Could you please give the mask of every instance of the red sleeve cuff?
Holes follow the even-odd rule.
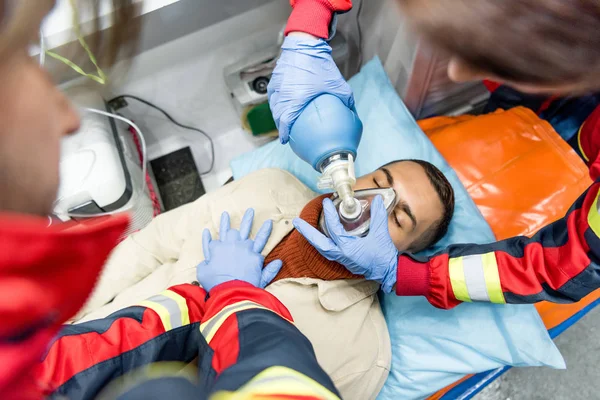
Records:
[[[245,288],[258,289],[250,283],[240,280],[232,280],[220,284],[212,288],[209,293],[212,297],[220,292],[221,292],[231,288]]]
[[[428,262],[422,263],[414,260],[407,255],[401,255],[398,260],[398,264],[396,290],[396,294],[400,296],[428,296],[430,289],[430,270]]]
[[[326,40],[329,36],[329,30],[334,11],[331,7],[327,0],[295,1],[294,8],[288,21],[285,31],[285,36],[292,32],[304,32]]]

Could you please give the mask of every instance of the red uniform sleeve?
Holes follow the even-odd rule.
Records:
[[[517,237],[487,245],[455,245],[424,262],[420,262],[406,255],[400,255],[396,291],[398,295],[425,295],[433,306],[441,308],[451,308],[464,301],[478,301],[498,303],[532,303],[545,300],[560,303],[576,302],[600,286],[600,216],[598,200],[600,182],[596,182],[582,195],[563,218],[543,228],[531,238]]]
[[[94,399],[101,390],[113,380],[143,366],[163,361],[171,361],[188,363],[197,357],[202,339],[198,329],[204,312],[206,292],[202,288],[189,284],[173,287],[134,306],[123,309],[103,319],[91,321],[85,323],[65,326],[52,344],[36,372],[36,379],[44,396],[61,395],[67,398]]]
[[[320,38],[327,39],[329,35],[330,26],[334,13],[341,12],[348,12],[352,7],[352,0],[290,0],[293,10],[286,27],[285,34],[296,31],[308,33]]]
[[[104,319],[65,327],[59,336],[52,344],[37,372],[36,377],[44,395],[93,400],[101,392],[111,398],[144,399],[157,398],[157,391],[183,399],[196,399],[200,393],[206,397],[217,394],[220,399],[235,398],[237,390],[243,389],[245,394],[283,398],[299,396],[307,400],[325,399],[340,400],[334,384],[319,365],[310,343],[294,326],[289,312],[277,299],[265,291],[238,280],[219,285],[212,290],[209,297],[201,287],[190,285],[176,286],[135,306],[124,309]],[[184,372],[187,364],[199,357],[198,379],[190,379]]]

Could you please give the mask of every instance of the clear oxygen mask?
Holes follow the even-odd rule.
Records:
[[[369,231],[371,215],[371,205],[376,195],[381,195],[388,215],[392,212],[396,204],[396,195],[394,189],[390,188],[376,188],[372,189],[359,190],[354,192],[354,197],[360,205],[360,211],[357,217],[351,219],[345,218],[340,210],[342,204],[342,200],[336,192],[331,199],[340,219],[342,225],[348,234],[352,236],[363,237],[367,235]],[[324,213],[322,213],[319,220],[319,227],[322,233],[330,237],[325,221]]]

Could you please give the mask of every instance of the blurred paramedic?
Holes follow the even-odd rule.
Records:
[[[531,238],[517,237],[486,245],[453,245],[433,257],[421,258],[408,254],[397,254],[387,230],[386,213],[381,209],[373,213],[370,234],[363,239],[346,236],[330,201],[324,200],[326,220],[333,238],[329,239],[300,219],[293,222],[297,228],[326,258],[342,263],[353,273],[381,283],[383,291],[405,296],[424,295],[435,307],[450,308],[464,301],[478,301],[500,303],[532,303],[545,300],[562,303],[575,302],[600,287],[600,107],[592,113],[579,130],[577,150],[587,163],[594,183],[574,204],[565,217],[542,229]],[[413,26],[433,44],[452,55],[448,70],[449,77],[458,81],[488,78],[531,93],[579,94],[600,88],[600,4],[595,0],[397,0]],[[350,104],[351,100],[330,61],[330,48],[320,41],[287,37],[270,92],[272,107],[283,141],[300,110],[318,94],[330,92]],[[325,11],[332,13],[348,11],[351,1],[321,0],[297,0],[286,32],[302,31],[326,39],[331,19]]]
[[[264,258],[259,254],[271,231],[268,223],[254,241],[248,238],[253,217],[252,211],[247,214],[239,231],[229,228],[229,216],[223,215],[220,240],[213,240],[206,234],[203,239],[206,261],[198,266],[198,279],[205,289],[190,284],[175,287],[153,297],[143,304],[120,311],[104,320],[62,327],[62,323],[75,314],[90,294],[107,257],[128,224],[128,216],[114,217],[105,222],[70,229],[48,228],[46,216],[51,212],[58,186],[60,143],[62,137],[77,130],[80,122],[77,112],[29,52],[29,45],[37,40],[41,22],[55,4],[54,0],[1,0],[0,6],[0,201],[0,399],[36,399],[65,390],[70,398],[92,398],[112,379],[121,379],[107,398],[137,399],[160,398],[206,398],[205,394],[223,391],[220,398],[286,397],[281,388],[307,399],[338,399],[336,389],[318,364],[310,343],[294,326],[290,314],[280,302],[261,288],[278,272],[281,262],[272,263],[262,270]],[[134,4],[128,0],[115,0],[115,24],[108,30],[111,44],[125,44],[132,36]],[[193,385],[173,364],[150,364],[156,361],[189,361],[200,356],[200,374]],[[113,60],[119,49],[110,47],[107,60]],[[99,61],[106,66],[103,54],[97,53]]]

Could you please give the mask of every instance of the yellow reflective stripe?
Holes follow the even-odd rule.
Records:
[[[218,313],[211,318],[200,325],[201,334],[204,336],[209,344],[221,326],[230,316],[238,312],[251,309],[262,309],[274,313],[280,317],[293,324],[293,322],[281,316],[274,311],[254,302],[248,301],[241,301],[225,307]]]
[[[149,308],[156,312],[163,324],[165,331],[167,331],[187,325],[190,323],[189,312],[185,298],[178,294],[169,290],[166,290],[160,294],[152,297],[140,303],[139,305],[145,307]]]
[[[465,279],[463,263],[463,257],[459,257],[455,258],[449,258],[449,272],[450,280],[453,292],[456,299],[460,301],[467,302],[471,302]]]
[[[190,323],[189,314],[189,310],[185,298],[178,294],[169,290],[162,292],[161,294],[166,297],[170,298],[176,302],[179,308],[181,317],[181,326],[188,325]]]
[[[486,287],[490,302],[502,304],[506,303],[503,293],[500,280],[496,257],[494,252],[490,252],[482,255],[482,264]]]
[[[243,310],[265,308],[255,303],[247,301],[236,303],[226,307],[210,319],[200,325],[200,331],[209,344],[220,327],[231,315]]]
[[[172,329],[171,321],[169,312],[166,307],[159,303],[149,300],[145,300],[138,305],[152,309],[158,315],[162,322],[165,331],[168,331]]]
[[[238,312],[250,309],[263,309],[274,313],[278,315],[275,311],[269,309],[259,304],[249,301],[242,301],[227,306],[214,316],[200,325],[200,331],[208,343],[210,343],[223,323],[232,315]],[[293,322],[286,319],[288,322],[293,323]]]
[[[457,300],[467,302],[480,301],[504,304],[506,301],[504,297],[501,285],[496,257],[494,252],[484,253],[486,254],[463,256],[449,259],[449,272],[450,280],[453,292]]]
[[[154,380],[165,378],[177,378],[184,379],[193,384],[197,384],[198,371],[194,365],[186,363],[173,361],[158,362],[142,366],[116,378],[108,383],[102,390],[96,399],[99,400],[110,400],[120,398],[132,390]]]
[[[577,138],[578,144],[579,149],[583,157],[586,162],[589,162],[589,158],[586,155],[581,144],[581,133],[582,129],[585,124],[585,121],[581,126],[577,134]]]
[[[588,213],[588,223],[590,227],[595,234],[600,237],[600,214],[598,211],[598,199],[600,195],[600,190],[597,194],[595,199]]]
[[[279,366],[275,366],[266,369],[257,375],[250,381],[239,389],[234,393],[228,392],[219,392],[210,398],[214,400],[233,399],[243,399],[262,398],[261,396],[269,396],[274,398],[274,395],[301,396],[311,396],[326,400],[339,400],[338,396],[314,380],[290,368]]]

